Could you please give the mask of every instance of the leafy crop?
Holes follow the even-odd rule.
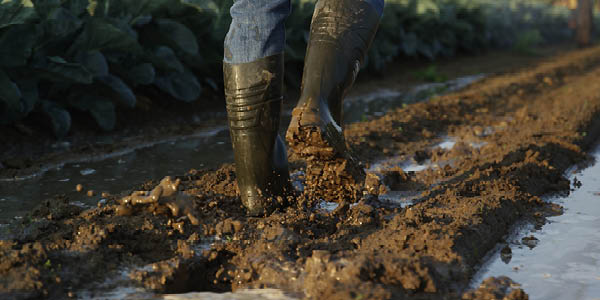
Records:
[[[61,137],[68,132],[71,120],[69,110],[89,112],[102,129],[112,130],[116,124],[115,106],[136,107],[136,97],[134,89],[140,86],[151,86],[179,100],[188,102],[196,100],[200,95],[204,86],[211,86],[210,82],[198,78],[195,74],[208,73],[211,65],[204,60],[214,61],[221,55],[209,47],[201,49],[198,44],[199,39],[209,39],[214,45],[221,34],[210,31],[193,32],[190,28],[209,28],[214,22],[214,8],[191,1],[185,3],[178,0],[22,0],[18,1],[3,1],[0,7],[0,123],[7,124],[23,117],[35,110],[47,116],[56,134]]]
[[[230,22],[229,9],[233,0],[2,0],[0,4],[0,124],[10,124],[34,112],[47,118],[57,136],[67,135],[71,124],[71,112],[86,113],[104,130],[112,130],[117,122],[115,110],[119,107],[135,108],[139,92],[150,90],[177,100],[189,102],[197,100],[205,90],[220,91],[222,82],[221,65],[224,38]],[[387,0],[383,19],[367,60],[367,71],[380,71],[390,62],[399,58],[418,56],[433,59],[442,56],[451,56],[459,52],[477,52],[493,47],[525,49],[542,41],[552,41],[571,37],[566,24],[567,12],[533,0]],[[315,1],[292,0],[293,13],[287,21],[286,74],[288,83],[299,84],[311,18]],[[539,34],[526,36],[522,32]]]

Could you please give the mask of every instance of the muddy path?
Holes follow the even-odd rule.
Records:
[[[83,210],[64,197],[49,199],[12,227],[10,239],[0,241],[0,296],[11,299],[76,297],[127,284],[158,293],[201,291],[222,292],[247,288],[279,288],[298,298],[331,299],[526,299],[526,294],[506,278],[491,278],[477,291],[466,291],[469,282],[486,254],[505,238],[514,222],[526,219],[543,224],[545,217],[561,213],[560,206],[543,201],[541,196],[569,190],[570,183],[564,174],[568,168],[586,160],[587,152],[600,135],[600,47],[566,53],[522,72],[487,78],[460,92],[397,109],[375,119],[346,126],[347,139],[369,170],[365,187],[346,180],[331,184],[332,173],[344,173],[343,162],[314,163],[304,164],[291,152],[295,178],[304,190],[288,200],[291,204],[264,218],[247,218],[237,196],[233,166],[226,165],[216,170],[193,170],[181,176],[150,181],[117,195],[110,195],[94,209]],[[433,163],[431,167],[415,172],[404,171],[402,167],[409,161]],[[395,192],[410,194],[410,206],[385,196]],[[448,136],[457,142],[453,147],[435,147]]]

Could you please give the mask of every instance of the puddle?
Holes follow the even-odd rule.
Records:
[[[396,158],[392,157],[372,164],[367,171],[372,172],[380,172],[386,169],[396,167],[400,167],[403,171],[408,172],[419,172],[431,168],[437,168],[445,166],[443,162],[433,163],[428,159],[418,163],[412,158],[407,159],[403,158]],[[446,137],[443,141],[431,147],[431,149],[440,148],[447,150],[451,150],[457,143],[455,139],[450,137]],[[471,144],[472,146],[476,144]]]
[[[387,193],[378,196],[379,201],[390,205],[396,207],[404,208],[409,206],[415,204],[419,198],[421,192],[415,191],[391,191]]]
[[[319,210],[321,210],[329,213],[334,211],[339,205],[339,203],[335,202],[329,202],[322,200],[318,203],[317,208]]]
[[[76,204],[89,207],[94,206],[103,199],[102,193],[117,193],[129,189],[150,179],[159,179],[169,175],[181,175],[193,168],[197,169],[218,167],[223,163],[233,161],[233,155],[230,143],[230,139],[225,127],[201,132],[195,135],[142,148],[119,152],[120,155],[107,156],[84,162],[74,162],[50,169],[38,176],[31,177],[25,180],[0,181],[0,189],[2,193],[0,203],[0,224],[6,224],[16,217],[24,215],[37,205],[42,200],[53,197],[58,194],[63,194]],[[76,187],[79,183],[83,186],[82,192],[77,192]],[[94,196],[87,196],[88,190],[93,190]]]
[[[593,166],[570,176],[571,181],[576,177],[583,185],[564,198],[556,197],[548,200],[564,206],[564,215],[549,218],[549,223],[537,232],[532,226],[527,226],[516,235],[510,238],[509,250],[505,248],[495,253],[476,275],[472,287],[478,286],[482,279],[492,276],[507,276],[516,282],[520,283],[531,299],[562,299],[585,300],[600,299],[600,149],[597,149],[594,155],[597,161]]]
[[[213,237],[207,237],[203,238],[200,242],[191,246],[191,248],[194,252],[196,256],[200,256],[204,251],[210,250],[210,249],[215,243],[216,242],[221,240],[220,237],[216,236],[211,236]]]
[[[344,102],[344,123],[350,123],[363,121],[371,116],[381,116],[391,110],[402,107],[409,104],[425,101],[436,95],[441,95],[456,91],[485,77],[485,74],[478,74],[462,77],[442,83],[430,83],[417,86],[407,91],[388,89],[381,89],[368,93],[347,98]]]

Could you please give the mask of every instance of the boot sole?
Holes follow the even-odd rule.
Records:
[[[313,161],[315,160],[328,161],[334,160],[338,158],[346,159],[348,168],[355,182],[359,183],[364,181],[366,175],[363,167],[356,155],[346,142],[340,127],[332,123],[320,124],[319,119],[314,112],[309,112],[300,108],[295,108],[292,113],[292,120],[286,134],[286,139],[291,149],[302,158]]]

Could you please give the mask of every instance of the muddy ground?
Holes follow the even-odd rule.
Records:
[[[304,191],[289,199],[292,204],[263,218],[247,217],[237,195],[233,166],[226,165],[217,170],[193,170],[182,176],[151,181],[117,195],[112,195],[95,209],[84,210],[61,197],[48,200],[12,227],[12,239],[0,241],[0,299],[52,298],[76,297],[82,289],[91,289],[104,279],[120,277],[125,267],[132,269],[123,280],[158,292],[215,291],[271,287],[280,288],[300,297],[318,299],[526,299],[527,295],[508,278],[489,278],[477,291],[466,291],[469,282],[485,255],[503,240],[517,221],[530,220],[542,225],[545,217],[561,213],[561,207],[543,202],[543,195],[569,191],[570,185],[564,174],[569,167],[587,160],[586,152],[600,136],[600,47],[566,53],[524,71],[488,78],[456,93],[393,111],[370,121],[349,125],[346,129],[346,138],[368,169],[380,161],[428,160],[442,166],[418,172],[405,172],[396,164],[382,164],[368,173],[365,187],[347,179],[337,184],[313,185],[336,179],[330,174],[344,172],[344,166],[337,162],[303,164],[294,153],[290,154],[298,179],[306,181]],[[378,196],[392,190],[415,194],[415,205],[402,206]],[[449,135],[459,142],[450,150],[431,147]],[[340,203],[334,211],[320,210],[320,197]],[[203,251],[206,241],[214,241],[209,250]]]

